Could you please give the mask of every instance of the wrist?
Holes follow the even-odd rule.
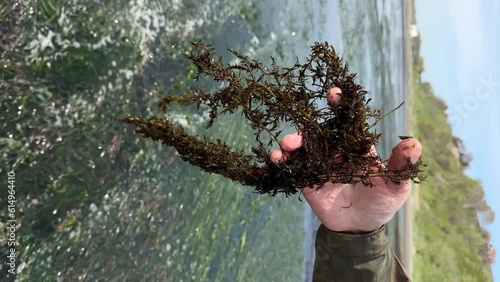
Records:
[[[379,256],[383,253],[388,251],[388,238],[385,231],[385,225],[373,232],[368,234],[362,234],[354,235],[336,232],[329,229],[325,226],[321,225],[317,232],[317,244],[326,250],[328,254],[329,254],[343,260],[349,260],[352,264],[352,259],[366,258],[369,257],[371,258]]]
[[[337,233],[349,235],[359,235],[370,234],[378,231],[384,228],[385,226],[385,224],[375,229],[371,230],[354,229],[352,230],[336,230],[328,228],[330,230]]]

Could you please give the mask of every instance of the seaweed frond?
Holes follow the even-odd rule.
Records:
[[[197,68],[197,76],[206,75],[224,86],[213,93],[208,93],[202,89],[193,90],[180,96],[167,96],[158,105],[165,110],[173,103],[203,105],[209,106],[209,118],[205,127],[211,127],[220,115],[241,112],[253,130],[257,144],[252,150],[252,154],[246,154],[240,149],[232,149],[222,140],[212,142],[206,137],[201,140],[187,133],[168,118],[156,116],[145,119],[129,116],[121,121],[135,125],[135,131],[142,136],[157,140],[168,146],[175,147],[182,159],[210,173],[215,173],[255,188],[257,192],[275,195],[279,193],[294,194],[304,187],[315,185],[321,186],[328,181],[336,183],[355,183],[362,182],[369,185],[369,176],[384,176],[396,183],[408,179],[417,181],[421,178],[420,161],[403,171],[391,172],[385,170],[374,172],[372,167],[375,162],[384,162],[377,156],[369,156],[370,147],[378,143],[381,135],[370,131],[385,115],[369,106],[366,90],[355,82],[356,74],[349,73],[347,64],[343,63],[329,43],[315,43],[311,48],[311,54],[303,64],[296,62],[292,67],[282,68],[273,63],[269,67],[234,50],[228,50],[240,60],[236,64],[224,65],[221,57],[217,57],[212,46],[196,42],[189,58]],[[289,124],[303,135],[303,146],[282,164],[274,163],[269,160],[269,146],[279,141],[280,127],[284,123]],[[327,90],[335,86],[342,90],[342,98],[336,107],[320,107],[320,101],[325,99]],[[342,155],[343,163],[336,162],[334,156]]]

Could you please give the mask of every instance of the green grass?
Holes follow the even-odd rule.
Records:
[[[423,59],[413,66],[410,102],[412,106],[412,112],[410,116],[410,128],[411,134],[422,142],[424,149],[422,159],[427,165],[425,169],[426,181],[416,186],[413,192],[413,238],[414,242],[413,269],[413,281],[492,281],[490,264],[486,261],[483,250],[487,241],[482,235],[477,212],[473,207],[474,200],[484,198],[484,192],[480,184],[463,173],[465,169],[459,161],[456,148],[453,144],[453,137],[451,128],[447,121],[445,113],[446,105],[434,95],[430,84],[418,80],[423,69]]]

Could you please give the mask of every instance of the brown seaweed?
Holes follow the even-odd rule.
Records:
[[[396,183],[410,179],[414,181],[421,179],[420,160],[415,164],[408,163],[407,169],[399,171],[373,171],[373,164],[377,162],[388,163],[377,156],[369,155],[370,147],[378,143],[381,135],[373,128],[385,115],[369,106],[368,92],[355,82],[356,74],[348,73],[348,68],[328,43],[315,43],[311,48],[311,54],[302,65],[297,61],[291,68],[279,67],[273,62],[269,67],[232,49],[228,50],[239,59],[238,63],[225,65],[220,57],[216,57],[213,46],[193,42],[194,49],[188,57],[197,68],[197,76],[206,75],[223,86],[211,94],[202,89],[194,89],[183,95],[166,97],[158,104],[165,111],[172,103],[206,105],[209,109],[209,119],[205,127],[210,128],[216,119],[221,115],[241,112],[253,130],[257,143],[249,154],[240,149],[233,149],[220,139],[214,142],[187,134],[184,129],[165,117],[155,115],[146,119],[130,116],[121,121],[135,125],[135,130],[139,135],[160,141],[167,146],[173,146],[184,160],[210,173],[216,173],[245,185],[255,187],[257,192],[273,195],[279,193],[294,194],[304,187],[315,185],[319,188],[328,181],[336,183],[363,183],[370,186],[369,176],[383,176]],[[303,146],[283,163],[274,163],[269,160],[269,150],[273,143],[279,142],[282,124],[289,124],[303,135]],[[327,90],[335,86],[342,88],[342,98],[338,105],[320,107],[320,101],[325,99]],[[335,162],[334,156],[342,156],[343,162]]]

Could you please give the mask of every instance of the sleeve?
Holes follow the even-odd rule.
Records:
[[[313,276],[313,282],[322,282],[343,281],[369,282],[376,281],[385,282],[389,281],[392,282],[411,281],[394,253],[389,249],[388,238],[385,231],[386,227],[385,225],[372,233],[355,235],[334,232],[321,225],[317,232],[316,241],[316,255]]]

